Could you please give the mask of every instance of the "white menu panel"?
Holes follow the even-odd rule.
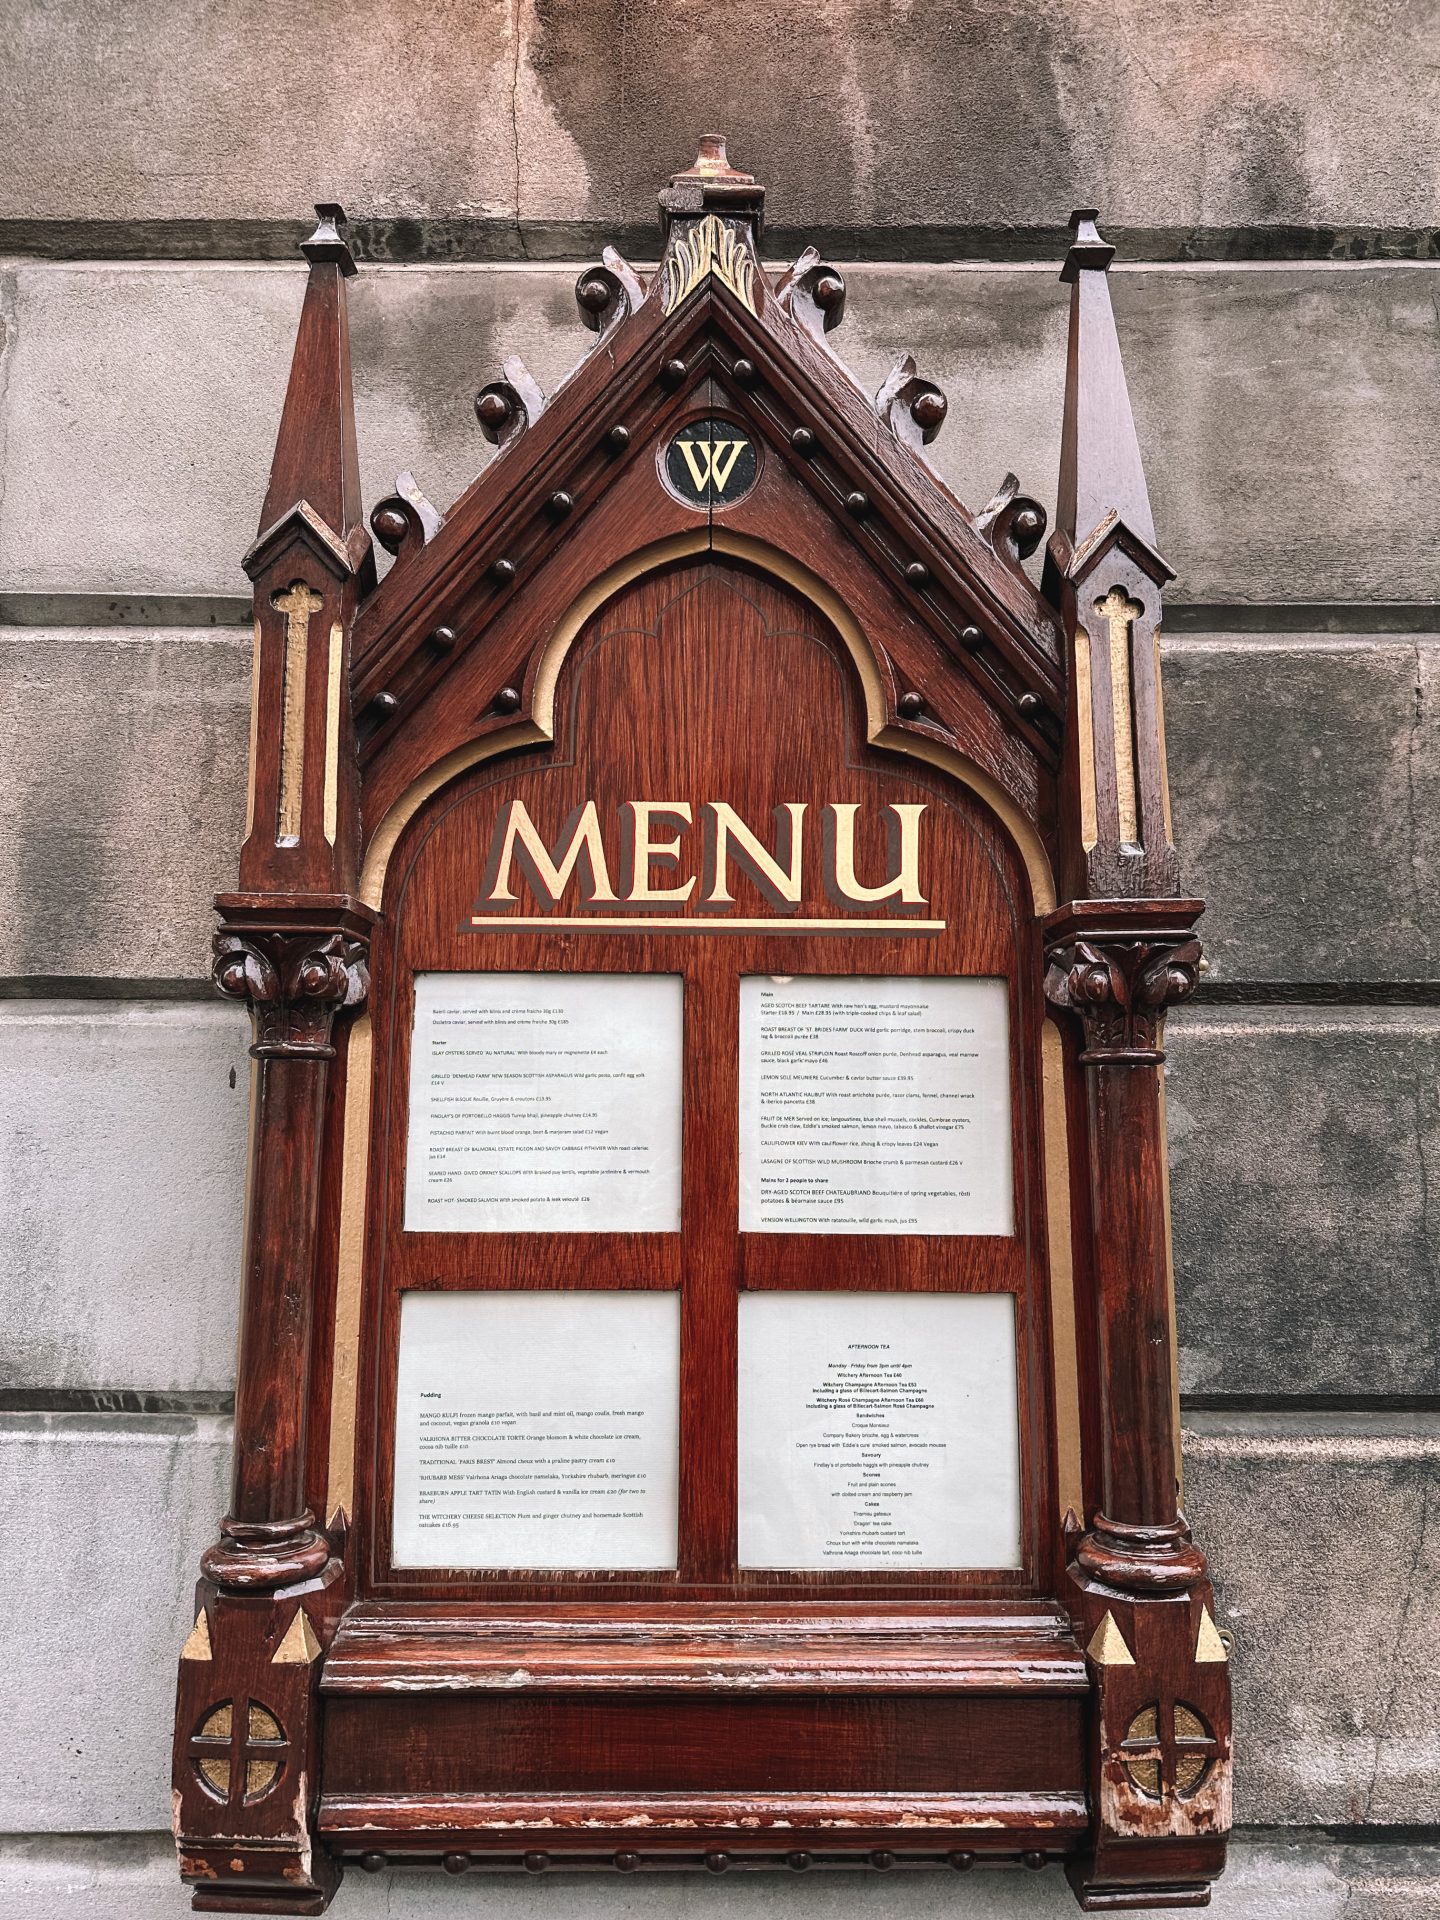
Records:
[[[743,1231],[772,1233],[1006,1235],[1014,1231],[1007,987],[1001,978],[891,978],[749,977],[740,982],[740,1224]]]
[[[680,1224],[683,983],[673,974],[426,973],[416,975],[407,1156],[405,1224],[409,1230],[472,1232],[678,1231]]]
[[[1015,1567],[1020,1564],[1020,1482],[1014,1301],[1011,1296],[760,1292],[741,1295],[739,1358],[739,1559],[743,1568],[888,1571]]]
[[[394,1509],[394,1562],[396,1566],[483,1569],[673,1569],[676,1564],[678,1480],[679,1298],[674,1292],[413,1292],[403,1295],[399,1353]]]

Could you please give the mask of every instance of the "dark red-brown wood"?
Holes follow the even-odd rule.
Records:
[[[1199,903],[1183,899],[1166,795],[1157,639],[1164,585],[1094,215],[1076,215],[1059,504],[1038,590],[1024,565],[1045,534],[1045,510],[1008,474],[978,511],[955,500],[926,464],[946,399],[905,356],[870,402],[833,352],[845,278],[811,250],[772,283],[757,253],[764,192],[712,139],[661,196],[665,252],[649,284],[612,252],[575,289],[595,348],[549,403],[518,358],[479,390],[475,414],[499,454],[443,516],[407,472],[369,516],[394,565],[378,584],[359,493],[339,208],[323,206],[260,534],[246,561],[256,590],[255,734],[238,892],[221,897],[216,982],[252,1010],[256,1075],[231,1510],[207,1554],[179,1676],[174,1777],[181,1868],[204,1911],[321,1912],[348,1861],[485,1869],[953,1866],[1061,1860],[1086,1909],[1198,1905],[1223,1865],[1230,1782],[1229,1677],[1203,1558],[1177,1506],[1161,1082],[1164,1009],[1195,988]],[[682,1300],[680,1565],[673,1576],[394,1569],[389,1552],[398,1303],[406,1288],[677,1289]],[[744,1289],[1009,1292],[1017,1309],[1024,1566],[953,1575],[752,1573],[736,1567],[736,1323]],[[412,978],[430,968],[679,972],[686,986],[684,1212],[679,1234],[483,1235],[407,1234],[401,1226]],[[742,1235],[737,1225],[738,985],[744,973],[991,974],[1009,987],[1016,1232],[1010,1237]],[[756,823],[779,801],[862,801],[862,862],[883,860],[873,815],[885,801],[925,803],[933,934],[654,932],[605,927],[474,932],[464,925],[497,807],[518,796],[553,828],[580,799],[725,799]],[[687,504],[660,480],[670,437],[707,417],[753,440],[757,477],[743,500]],[[1054,1344],[1051,1289],[1070,1286],[1074,1352]],[[550,713],[544,698],[557,633],[570,641]],[[246,1774],[254,1741],[277,1727],[262,1777]]]

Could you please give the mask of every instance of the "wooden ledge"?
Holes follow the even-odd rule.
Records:
[[[620,1799],[584,1794],[323,1794],[318,1825],[338,1852],[348,1851],[347,1839],[368,1850],[381,1834],[390,1849],[424,1845],[425,1837],[481,1837],[502,1849],[532,1835],[553,1844],[583,1839],[600,1848],[609,1840],[644,1847],[679,1838],[694,1846],[711,1837],[794,1847],[802,1837],[827,1836],[833,1845],[937,1848],[946,1838],[995,1834],[1012,1850],[1023,1836],[1063,1835],[1085,1830],[1088,1818],[1084,1793],[1078,1792],[901,1794],[810,1793],[742,1796],[718,1794],[629,1794]]]
[[[663,1614],[652,1609],[577,1608],[540,1615],[532,1608],[458,1610],[368,1603],[348,1611],[323,1666],[322,1691],[347,1695],[532,1691],[871,1692],[1087,1694],[1090,1689],[1084,1660],[1064,1611],[1045,1604],[964,1614],[833,1609],[817,1614],[712,1607]]]

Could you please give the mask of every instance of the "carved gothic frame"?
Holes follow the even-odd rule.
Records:
[[[1072,287],[1060,502],[1039,588],[1025,570],[1047,518],[1009,475],[984,509],[968,512],[927,463],[947,402],[906,357],[869,400],[831,347],[847,298],[842,275],[811,251],[773,280],[757,252],[764,192],[710,139],[661,197],[664,254],[647,282],[610,249],[575,288],[592,351],[548,402],[519,359],[475,398],[497,456],[443,517],[405,473],[368,522],[394,563],[381,580],[361,512],[344,292],[355,267],[332,205],[303,249],[311,268],[261,532],[246,561],[256,594],[249,812],[237,890],[219,898],[215,983],[253,1014],[254,1096],[232,1506],[202,1564],[194,1626],[181,1654],[173,1792],[181,1868],[200,1911],[321,1912],[348,1857],[365,1865],[706,1865],[1062,1863],[1087,1910],[1202,1904],[1223,1862],[1230,1815],[1230,1680],[1204,1560],[1180,1512],[1162,1086],[1164,1010],[1195,988],[1199,902],[1181,897],[1166,787],[1158,641],[1166,565],[1157,552],[1105,276],[1112,252],[1083,212],[1061,277]],[[499,1834],[475,1808],[338,1806],[324,1798],[323,1700],[365,1664],[333,1653],[356,1593],[353,1468],[368,1112],[367,958],[391,850],[413,813],[468,766],[548,739],[560,664],[588,615],[644,570],[707,551],[774,573],[818,605],[851,651],[871,744],[924,761],[977,792],[1022,854],[1043,936],[1052,1282],[1057,1289],[1055,1393],[1074,1433],[1059,1474],[1068,1505],[1049,1641],[967,1614],[944,1643],[955,1689],[995,1693],[1043,1684],[1083,1699],[1089,1780],[1074,1807],[1032,1796],[922,1808],[868,1800],[785,1816],[713,1794],[636,1842],[624,1805],[588,1804],[569,1831],[547,1820]],[[763,485],[722,514],[679,501],[655,482],[656,448],[685,420],[713,411],[746,424],[763,451]],[[922,1632],[891,1621],[886,1684],[926,1691]]]

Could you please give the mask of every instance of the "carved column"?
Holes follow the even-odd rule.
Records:
[[[361,523],[344,283],[356,268],[340,232],[344,214],[328,205],[302,250],[311,267],[259,536],[244,563],[254,585],[255,633],[249,811],[238,892],[220,896],[214,979],[221,992],[246,1003],[252,1016],[254,1073],[231,1507],[203,1560],[195,1623],[181,1656],[173,1772],[175,1834],[197,1910],[320,1913],[340,1877],[314,1837],[321,1657],[335,1631],[345,1587],[341,1530],[328,1534],[310,1506],[306,1478],[323,1120],[336,1017],[364,1002],[373,914],[354,897],[359,841],[359,775],[350,694],[350,637],[359,600],[375,579],[369,537]]]
[[[1209,1879],[1222,1870],[1230,1812],[1230,1706],[1226,1650],[1216,1630],[1206,1564],[1179,1507],[1163,1094],[1164,1012],[1195,990],[1201,955],[1194,931],[1203,903],[1181,897],[1166,778],[1159,642],[1162,593],[1172,571],[1158,552],[1108,289],[1109,247],[1088,211],[1074,215],[1075,238],[1061,277],[1072,287],[1058,522],[1047,553],[1045,587],[1064,620],[1069,688],[1062,871],[1067,902],[1045,920],[1046,992],[1051,1004],[1080,1023],[1087,1099],[1083,1141],[1077,1139],[1072,1163],[1089,1187],[1094,1321],[1083,1333],[1095,1351],[1101,1445],[1099,1505],[1072,1540],[1071,1605],[1087,1651],[1094,1689],[1091,1759],[1095,1843],[1068,1870],[1085,1909],[1202,1904]]]
[[[1177,1503],[1170,1305],[1161,1084],[1165,1008],[1193,993],[1201,951],[1192,929],[1202,907],[1195,901],[1077,902],[1047,920],[1047,997],[1082,1021],[1087,1089],[1089,1178],[1096,1264],[1101,1391],[1103,1508],[1079,1543],[1079,1564],[1110,1584],[1136,1593],[1184,1589],[1204,1572],[1204,1558],[1190,1543]]]
[[[372,915],[346,897],[313,898],[293,907],[263,896],[225,895],[218,902],[226,921],[216,938],[215,980],[222,993],[248,1001],[253,1018],[255,1071],[231,1507],[218,1542],[203,1558],[203,1571],[220,1585],[239,1590],[272,1589],[321,1572],[331,1552],[305,1499],[306,1427],[323,1114],[334,1018],[342,1008],[359,1006],[368,990],[367,955]]]

